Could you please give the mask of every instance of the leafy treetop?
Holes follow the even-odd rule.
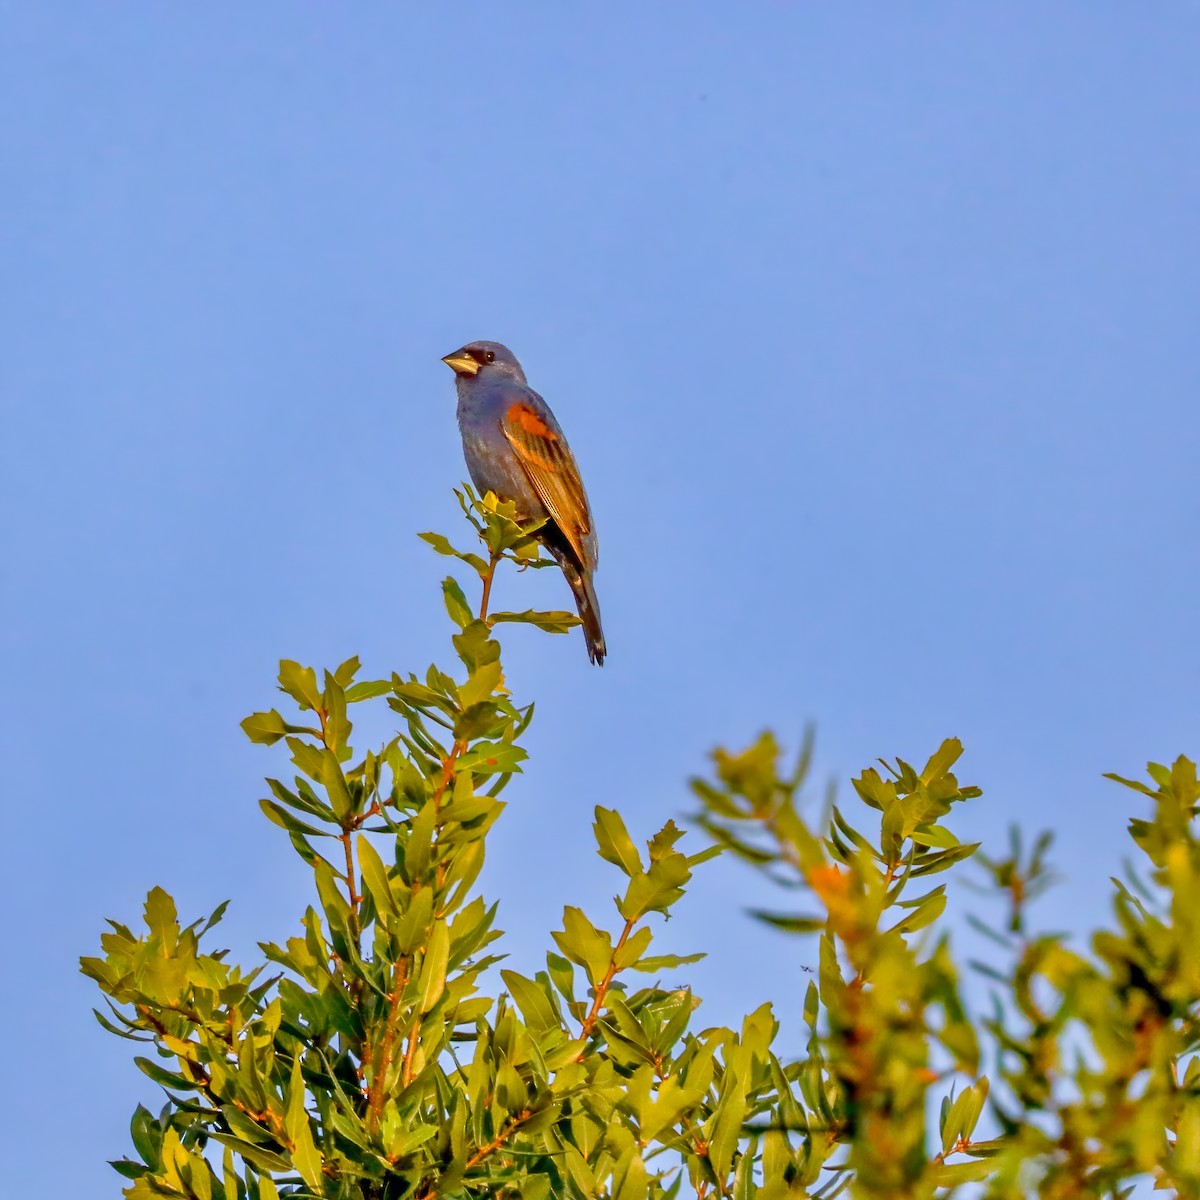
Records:
[[[136,1064],[167,1093],[158,1115],[138,1106],[131,1127],[135,1156],[114,1163],[132,1200],[163,1196],[223,1200],[479,1197],[723,1197],[942,1196],[1120,1196],[1143,1175],[1187,1198],[1200,1196],[1200,952],[1200,845],[1194,833],[1200,789],[1190,760],[1150,768],[1151,784],[1119,780],[1140,793],[1147,810],[1129,828],[1146,865],[1115,886],[1115,927],[1095,933],[1089,953],[1071,948],[1064,936],[1029,932],[1028,904],[1050,881],[1045,836],[1026,855],[1016,835],[1007,858],[987,858],[951,831],[956,807],[980,796],[953,774],[962,746],[948,739],[920,769],[898,759],[853,780],[854,813],[833,803],[822,816],[803,801],[812,741],[790,767],[769,733],[740,753],[715,752],[713,777],[693,781],[706,848],[688,854],[673,821],[639,846],[616,810],[596,808],[593,835],[620,883],[608,919],[567,906],[541,969],[498,971],[496,907],[476,892],[488,834],[506,806],[500,795],[520,770],[533,706],[516,704],[506,688],[496,627],[510,621],[564,633],[578,621],[569,613],[489,610],[498,565],[545,565],[512,508],[466,489],[456,494],[481,548],[461,551],[438,533],[421,537],[480,581],[477,607],[453,575],[441,584],[457,668],[361,681],[357,658],[326,672],[283,661],[278,686],[295,712],[260,711],[242,723],[251,741],[286,747],[294,777],[268,780],[262,813],[285,833],[313,880],[315,897],[284,946],[262,942],[262,961],[243,968],[209,945],[225,906],[185,926],[164,889],[150,890],[140,931],[114,921],[82,968],[105,993],[104,1028],[148,1047]],[[694,1027],[698,999],[688,987],[661,984],[701,956],[652,952],[657,923],[682,899],[697,866],[724,849],[806,898],[801,909],[755,913],[788,936],[817,939],[819,968],[798,1005],[807,1034],[799,1056],[781,1048],[770,1003],[747,1015],[740,1028]],[[976,922],[1003,949],[999,964],[979,964],[992,983],[994,1011],[980,1021],[967,1013],[946,930],[946,877],[974,855],[1007,905],[1006,932]],[[354,752],[352,706],[380,701],[391,707],[398,731],[380,748]]]

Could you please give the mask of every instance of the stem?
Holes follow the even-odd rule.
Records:
[[[503,1145],[505,1141],[525,1123],[533,1114],[528,1110],[523,1110],[494,1138],[492,1142],[476,1151],[468,1160],[466,1165],[468,1169],[479,1165],[492,1153]]]
[[[395,1029],[400,1001],[408,980],[408,958],[404,955],[396,965],[392,992],[389,998],[389,1008],[386,1026],[380,1048],[379,1065],[368,1091],[369,1108],[376,1128],[380,1120],[385,1096],[386,1077],[394,1058]]]
[[[436,813],[439,809],[454,776],[454,768],[458,759],[467,749],[467,740],[459,738],[455,740],[449,753],[442,762],[442,774],[430,798]],[[404,1053],[401,1081],[406,1088],[413,1078],[413,1066],[421,1030],[419,1015],[409,1033]],[[479,619],[486,620],[490,594],[496,568],[501,558],[500,552],[492,552],[488,567],[483,576],[483,589],[480,608]],[[380,1080],[393,1059],[395,1006],[401,989],[399,985],[392,999],[392,1010],[384,1042],[384,1064],[380,1072]],[[445,865],[439,862],[435,870],[435,894],[441,889],[445,875]],[[382,1092],[373,1098],[373,1109],[377,1117],[382,1106]],[[437,834],[435,834],[434,855],[437,851]],[[440,832],[440,822],[435,820],[435,828]]]
[[[349,891],[350,917],[351,932],[357,941],[359,935],[358,918],[358,907],[362,899],[356,888],[355,869],[349,829],[344,831],[337,839],[343,844],[346,862],[346,877]]]
[[[627,922],[613,951],[609,966],[602,980],[597,984],[592,1005],[582,1025],[580,1037],[584,1039],[590,1036],[594,1029],[613,979],[617,973],[616,956],[625,944],[636,923],[635,919],[630,918]],[[583,1057],[582,1050],[576,1061],[581,1061]]]
[[[294,1149],[294,1143],[287,1137],[284,1118],[269,1108],[258,1113],[242,1101],[235,1098],[225,1098],[218,1094],[214,1087],[210,1076],[201,1064],[178,1055],[181,1065],[196,1086],[203,1091],[218,1113],[224,1104],[230,1103],[258,1125],[269,1125],[269,1133],[290,1150]],[[151,1015],[147,1013],[147,1019],[166,1037],[166,1029]],[[228,1121],[224,1124],[228,1130]]]
[[[369,1095],[369,1107],[376,1124],[380,1121],[384,1099],[385,1079],[395,1057],[396,1020],[401,995],[407,982],[407,958],[397,964],[395,986],[390,998],[388,1021],[380,1049],[380,1062]],[[454,767],[459,757],[466,751],[468,743],[465,739],[456,739],[442,764],[442,774],[434,789],[430,799],[436,810],[440,808],[443,799],[454,777]],[[411,1083],[416,1052],[419,1044],[421,1023],[419,1017],[408,1034],[401,1073],[401,1084],[406,1087]],[[487,569],[482,574],[483,588],[478,619],[486,621],[491,591],[496,569],[502,558],[502,552],[491,552]],[[491,1144],[476,1153],[467,1163],[468,1168],[475,1166],[501,1145],[529,1116],[524,1113],[520,1119],[516,1118]],[[350,883],[352,913],[356,914],[360,897],[356,896],[348,834],[344,838],[347,850],[347,872]],[[446,868],[440,863],[435,870],[436,888],[441,888]],[[436,1195],[436,1188],[432,1186],[421,1193],[422,1198]]]
[[[483,587],[479,617],[480,621],[486,621],[491,590],[496,568],[501,559],[501,553],[492,551],[487,570],[483,575]]]
[[[709,1152],[708,1143],[697,1129],[692,1115],[686,1111],[681,1114],[681,1131],[690,1140],[694,1153],[699,1157],[707,1158]],[[655,1074],[661,1083],[665,1083],[668,1077],[664,1069],[660,1056],[654,1064]],[[708,1194],[708,1183],[702,1180],[696,1187],[697,1200],[705,1200]],[[719,1180],[717,1186],[720,1194],[726,1194]]]
[[[492,1141],[477,1150],[468,1158],[464,1170],[470,1170],[478,1166],[497,1150],[501,1148],[509,1138],[534,1116],[531,1110],[525,1109],[513,1117],[510,1121]],[[441,1192],[436,1182],[430,1182],[417,1194],[417,1200],[431,1200]]]
[[[401,1079],[403,1086],[407,1087],[411,1083],[413,1075],[413,1064],[421,1027],[419,1017],[409,1035],[404,1057]]]
[[[454,775],[454,766],[458,758],[467,748],[467,741],[459,738],[454,743],[448,756],[443,761],[443,769],[442,778],[436,786],[431,800],[438,815],[435,819],[435,832],[433,854],[437,856],[441,829],[440,816],[440,806],[445,793]],[[446,868],[444,863],[439,861],[435,869],[435,887],[439,893],[444,881]]]
[[[443,769],[442,778],[435,787],[431,800],[435,807],[440,805],[442,799],[453,777],[455,764],[458,758],[467,748],[467,740],[460,739],[455,741],[448,756],[442,762]]]
[[[352,831],[361,821],[351,818],[349,822],[342,826],[342,831],[338,838],[344,849],[346,864],[346,878],[349,894],[348,899],[350,907],[350,931],[355,941],[356,949],[361,949],[358,945],[360,930],[358,919],[358,909],[362,898],[356,888],[355,869],[350,835]],[[320,721],[320,738],[323,745],[330,750],[327,734],[327,711],[318,705],[315,709]]]
[[[354,858],[351,842],[351,832],[349,828],[344,828],[338,839],[342,843],[345,855],[349,910],[348,920],[349,934],[353,942],[356,955],[361,955],[361,930],[359,918],[359,908],[362,898],[356,887]],[[363,981],[357,971],[351,973],[347,983],[347,989],[352,1006],[357,1010],[361,1004]],[[365,1062],[368,1039],[365,1032],[358,1047],[360,1063]],[[341,964],[336,962],[335,956],[336,973],[341,974]]]

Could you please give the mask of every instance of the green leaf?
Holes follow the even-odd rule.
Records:
[[[818,932],[826,927],[826,918],[821,917],[782,913],[759,909],[747,909],[748,914],[755,918],[787,932],[804,934]]]
[[[648,926],[643,926],[635,931],[618,950],[614,950],[613,963],[617,970],[621,970],[636,966],[652,940],[652,931]]]
[[[319,896],[337,952],[344,958],[350,953],[349,942],[349,930],[350,912],[349,905],[337,886],[332,866],[324,859],[318,858],[313,867],[315,880]]]
[[[969,1140],[977,1124],[989,1091],[988,1077],[983,1077],[976,1084],[962,1092],[950,1105],[945,1117],[941,1132],[943,1153],[949,1153],[951,1149],[960,1139]]]
[[[324,726],[324,744],[340,758],[349,757],[347,743],[351,729],[351,725],[347,718],[345,693],[333,674],[326,670],[324,677],[323,703],[326,711],[326,718]]]
[[[880,848],[885,862],[893,867],[901,861],[906,814],[903,802],[898,799],[889,803],[885,809],[881,824],[881,835]]]
[[[476,554],[457,550],[444,535],[431,532],[417,534],[419,538],[432,546],[437,553],[457,558],[466,563],[482,575],[489,568],[486,560]]]
[[[574,985],[574,969],[568,960],[549,951],[546,956],[548,971],[548,976],[556,989],[570,1005],[575,1004]]]
[[[490,742],[480,742],[465,754],[460,756],[455,764],[455,772],[470,771],[479,776],[484,776],[501,773],[520,772],[519,764],[527,758],[527,752],[520,747],[508,743]]]
[[[602,1194],[593,1173],[581,1151],[571,1142],[561,1141],[556,1149],[561,1158],[562,1168],[579,1195],[583,1197],[592,1197]]]
[[[481,665],[498,661],[500,657],[500,644],[491,637],[491,629],[487,622],[475,619],[459,633],[452,636],[452,642],[461,660],[471,672]]]
[[[452,577],[447,577],[443,582],[443,593],[445,605],[448,613],[452,620],[461,628],[466,628],[474,619],[474,615],[458,581]]]
[[[428,1013],[439,1001],[445,989],[449,952],[449,930],[444,920],[438,919],[434,923],[432,932],[422,965],[419,986],[420,997],[419,1010],[422,1014]]]
[[[409,1123],[402,1118],[399,1110],[393,1103],[386,1108],[381,1134],[386,1155],[393,1160],[410,1154],[439,1134],[439,1128],[435,1125],[421,1122]]]
[[[816,983],[810,980],[806,992],[804,1007],[804,1019],[810,1030],[815,1033],[819,1014],[819,996]]]
[[[910,835],[913,842],[922,847],[941,849],[950,849],[956,847],[960,844],[956,836],[947,828],[937,825],[927,825],[916,829]]]
[[[282,1156],[263,1147],[228,1134],[210,1130],[206,1135],[233,1150],[258,1171],[263,1172],[288,1172],[293,1164]],[[261,1177],[260,1186],[270,1181],[265,1174]],[[260,1194],[265,1199],[269,1193],[261,1189]]]
[[[288,727],[283,718],[274,708],[266,712],[257,712],[244,719],[240,726],[252,743],[269,745],[276,742],[288,732]]]
[[[219,903],[204,923],[199,927],[197,936],[206,932],[221,921],[229,905],[230,901],[226,900]]]
[[[631,1146],[622,1157],[614,1173],[613,1181],[612,1200],[646,1200],[649,1193],[649,1176],[643,1160]]]
[[[160,1156],[159,1152],[162,1140],[162,1130],[153,1116],[143,1105],[138,1104],[131,1122],[131,1134],[134,1145],[143,1163],[153,1167],[159,1162]]]
[[[212,1200],[212,1184],[213,1174],[209,1165],[202,1155],[193,1151],[189,1156],[186,1176],[189,1190],[196,1200]]]
[[[538,984],[513,971],[505,969],[500,972],[503,980],[519,1009],[527,1027],[535,1034],[541,1034],[553,1029],[561,1029],[561,1023],[547,995]]]
[[[271,821],[287,831],[301,835],[324,836],[333,836],[330,832],[316,828],[301,821],[295,817],[279,804],[266,799],[260,799],[259,804],[264,813]]]
[[[443,534],[428,531],[419,533],[418,537],[433,547],[436,552],[446,556],[459,557],[459,552]]]
[[[909,873],[912,878],[943,871],[970,857],[979,849],[980,843],[971,843],[958,845],[943,851],[922,857]]]
[[[302,772],[323,785],[329,797],[330,805],[337,821],[342,823],[351,813],[354,806],[338,757],[333,751],[323,746],[314,746],[295,737],[287,737],[287,744],[292,753],[292,760]]]
[[[548,633],[564,634],[582,623],[576,614],[565,611],[545,611],[525,610],[521,612],[502,611],[490,614],[488,619],[490,623],[522,623],[532,625]]]
[[[391,892],[387,871],[377,851],[365,834],[360,834],[357,843],[359,863],[363,881],[379,912],[397,914],[399,910]]]
[[[167,1089],[177,1091],[188,1091],[195,1090],[195,1084],[188,1078],[180,1074],[167,1071],[151,1060],[143,1056],[136,1056],[134,1061],[138,1068],[152,1080]]]
[[[996,1164],[986,1158],[939,1165],[934,1169],[930,1182],[932,1186],[941,1189],[955,1189],[965,1184],[988,1180],[996,1171]]]
[[[465,710],[489,698],[495,693],[503,690],[503,673],[500,661],[497,660],[479,665],[471,672],[467,681],[459,687],[460,702]]]
[[[723,1082],[721,1098],[718,1104],[709,1145],[709,1157],[718,1180],[724,1182],[732,1167],[733,1156],[736,1151],[746,1113],[747,1100],[740,1081],[727,1072]]]
[[[390,701],[399,711],[408,712],[411,707],[422,708],[435,708],[447,713],[453,713],[456,707],[443,695],[429,686],[413,679],[403,680],[398,676],[393,676],[392,687],[396,700]]]
[[[683,955],[675,955],[671,954],[663,955],[640,957],[637,961],[630,964],[631,969],[646,973],[653,973],[665,970],[670,970],[686,965],[698,962],[707,956],[705,952]]]
[[[649,856],[652,863],[664,858],[671,852],[673,847],[684,835],[684,831],[679,828],[673,820],[668,820],[666,824],[652,837],[648,843]]]
[[[310,667],[301,667],[299,663],[292,660],[281,660],[278,679],[279,688],[294,699],[302,709],[317,711],[321,708],[321,694],[317,686],[315,671]]]
[[[521,1200],[551,1200],[553,1183],[551,1176],[544,1174],[526,1174],[521,1183]],[[524,1130],[528,1136],[529,1128],[528,1122]]]
[[[323,780],[331,805],[339,821],[344,821],[353,811],[354,803],[339,761],[334,751],[326,748],[321,751],[325,764]]]
[[[221,1111],[233,1133],[244,1140],[259,1145],[273,1140],[272,1135],[265,1129],[243,1113],[232,1104],[222,1105]]]
[[[345,699],[348,704],[361,702],[391,693],[392,689],[392,684],[390,680],[376,680],[374,681],[364,681],[354,684],[345,690]]]
[[[333,677],[338,687],[344,690],[351,684],[355,675],[362,666],[357,654],[343,662],[333,673]]]
[[[597,930],[581,910],[571,905],[564,909],[564,931],[551,933],[565,957],[585,968],[592,983],[597,984],[607,972],[612,960],[612,940],[608,933]]]
[[[687,1109],[693,1107],[701,1098],[694,1089],[681,1085],[679,1075],[670,1075],[659,1087],[656,1096],[646,1104],[640,1116],[640,1138],[647,1142],[656,1138],[665,1130],[676,1123]]]
[[[432,918],[433,906],[433,889],[429,887],[421,887],[413,892],[410,902],[394,931],[396,942],[401,953],[410,953],[423,943]]]
[[[405,866],[409,882],[415,884],[422,880],[429,868],[431,858],[434,829],[438,816],[437,808],[432,804],[427,804],[420,809],[412,819],[408,840],[404,847]]]
[[[445,910],[452,913],[463,901],[481,871],[484,861],[484,843],[482,839],[471,842],[463,847],[452,856],[443,884],[448,888],[453,886],[454,890],[445,905]]]
[[[634,873],[624,896],[618,903],[618,910],[626,920],[637,920],[650,911],[666,912],[683,894],[683,887],[690,879],[691,871],[683,855],[676,851],[667,851],[663,857],[655,856],[653,840],[651,846],[651,863],[648,871]]]
[[[318,1195],[323,1192],[322,1176],[323,1158],[315,1144],[305,1106],[306,1093],[299,1059],[294,1061],[287,1095],[287,1107],[285,1115],[285,1130],[291,1143],[291,1156],[293,1164],[310,1189]]]
[[[596,806],[595,811],[596,820],[593,827],[601,858],[619,867],[628,877],[643,870],[641,858],[618,811]]]
[[[160,940],[164,952],[169,954],[175,949],[178,935],[178,919],[177,910],[173,898],[163,889],[157,886],[148,893],[144,911],[145,921],[150,931],[151,937]]]
[[[889,932],[895,933],[910,934],[930,925],[944,912],[947,902],[944,885],[915,900],[901,902],[901,907],[912,907],[913,911],[894,926]]]
[[[928,785],[940,777],[946,774],[963,753],[962,742],[957,738],[950,738],[945,740],[936,752],[929,759],[920,776],[922,783]]]
[[[1153,799],[1158,798],[1158,793],[1140,781],[1133,780],[1126,778],[1114,773],[1104,773],[1103,777],[1127,787]]]
[[[308,866],[312,866],[317,856],[315,850],[303,835],[290,831],[289,838],[296,852]]]
[[[326,804],[318,799],[310,786],[305,781],[299,781],[297,795],[285,787],[277,780],[269,778],[266,780],[277,800],[328,823],[336,823],[336,818],[332,809]]]

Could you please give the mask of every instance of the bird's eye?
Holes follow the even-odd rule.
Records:
[[[485,354],[485,359],[487,363],[492,363],[495,359],[495,353],[489,350]]]

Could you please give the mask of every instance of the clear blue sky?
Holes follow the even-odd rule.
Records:
[[[413,535],[430,527],[458,533],[450,488],[464,476],[444,353],[475,337],[510,343],[568,431],[597,513],[609,665],[591,669],[579,637],[508,636],[509,684],[538,705],[527,775],[515,786],[485,874],[516,966],[534,970],[565,902],[602,915],[616,880],[590,848],[591,807],[617,804],[641,837],[690,807],[684,783],[716,741],[744,742],[765,724],[793,743],[806,720],[819,723],[818,776],[844,780],[880,755],[922,760],[948,734],[966,742],[961,777],[986,789],[957,827],[998,847],[1009,821],[1056,828],[1065,885],[1046,908],[1051,923],[1080,929],[1103,915],[1136,800],[1099,776],[1200,750],[1197,550],[1200,352],[1200,8],[1191,3],[721,3],[307,6],[7,3],[0,10],[0,189],[4,746],[7,767],[4,1130],[12,1195],[113,1195],[133,1104],[157,1099],[121,1044],[95,1027],[76,956],[93,952],[105,915],[133,921],[149,885],[163,883],[191,916],[233,897],[223,940],[248,957],[257,938],[286,938],[308,897],[306,874],[254,803],[284,757],[246,744],[237,721],[270,704],[279,657],[331,666],[357,652],[373,675],[448,658],[437,584],[444,566]],[[735,865],[717,863],[668,933],[680,951],[717,939],[722,951],[694,974],[706,1023],[729,1021],[770,996],[793,1018],[810,949],[755,928],[737,912],[763,895]],[[567,603],[560,577],[503,578],[498,599],[516,608]]]

